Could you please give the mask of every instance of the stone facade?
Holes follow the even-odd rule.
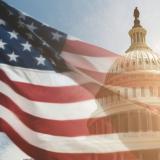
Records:
[[[97,95],[98,102],[97,102],[99,106],[96,112],[91,116],[96,117],[103,117],[101,118],[93,119],[88,122],[88,127],[91,134],[107,134],[112,135],[117,136],[121,141],[131,152],[122,152],[124,151],[116,152],[111,154],[109,153],[104,156],[104,154],[93,156],[93,160],[106,160],[110,159],[117,160],[160,160],[160,114],[159,110],[160,106],[160,57],[149,48],[146,43],[145,39],[146,31],[143,27],[134,25],[132,29],[128,32],[131,38],[131,45],[124,55],[117,59],[111,68],[109,73],[107,74],[105,84],[105,88],[102,88]]]

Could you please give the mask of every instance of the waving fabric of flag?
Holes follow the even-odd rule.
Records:
[[[108,138],[100,135],[91,135],[87,127],[87,122],[91,117],[92,113],[97,109],[97,105],[95,96],[99,88],[99,84],[103,82],[105,78],[105,74],[104,70],[107,70],[111,63],[111,59],[115,59],[117,55],[103,49],[75,39],[71,39],[65,34],[46,25],[41,23],[11,7],[2,1],[0,1],[0,88],[0,129],[7,134],[10,139],[21,149],[30,156],[39,160],[49,160],[53,159],[64,160],[69,160],[73,159],[80,160],[82,159],[87,160],[91,159],[93,154],[97,154],[102,146],[107,143]],[[100,68],[98,63],[107,56],[108,64]],[[110,151],[109,146],[100,152],[106,153]]]
[[[30,156],[38,160],[94,160],[94,155],[99,155],[101,160],[114,159],[114,153],[124,152],[125,153],[129,150],[116,135],[116,130],[112,135],[110,131],[105,132],[92,132],[88,126],[89,122],[100,119],[105,120],[110,128],[110,121],[106,119],[107,113],[104,112],[101,106],[97,101],[97,95],[104,84],[106,78],[109,74],[110,67],[119,56],[109,51],[70,37],[64,33],[57,30],[30,17],[8,5],[0,0],[0,130],[8,135],[9,138],[21,149]],[[99,112],[98,117],[94,112]],[[135,148],[130,147],[135,150],[140,148]]]

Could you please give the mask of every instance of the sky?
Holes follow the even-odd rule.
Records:
[[[99,46],[120,54],[124,53],[128,48],[130,44],[130,39],[128,35],[128,31],[130,30],[133,25],[133,11],[136,6],[139,8],[141,14],[140,15],[141,24],[147,31],[147,42],[150,47],[160,55],[160,0],[95,0],[4,0],[4,1],[18,9],[26,13],[40,21],[48,24],[53,27],[73,36],[88,42]],[[21,160],[29,157],[19,150],[4,134],[0,134],[0,160]]]

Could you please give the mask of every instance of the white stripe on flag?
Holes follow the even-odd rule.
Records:
[[[89,100],[71,103],[50,103],[33,101],[29,100],[26,98],[18,94],[13,90],[6,84],[5,83],[0,81],[0,92],[7,96],[8,97],[15,103],[19,106],[21,110],[30,114],[41,118],[59,120],[69,120],[86,118],[90,118],[93,112],[94,113],[97,109],[97,105],[96,100]]]
[[[105,135],[85,136],[73,137],[53,136],[49,135],[36,132],[35,132],[27,127],[11,112],[2,106],[0,104],[0,117],[8,123],[21,137],[34,146],[48,151],[62,153],[112,153],[122,151],[142,150],[147,149],[156,149],[160,148],[160,134],[155,133],[145,133],[140,136],[136,132],[134,136],[133,136],[129,136],[129,133],[123,134],[111,134]]]
[[[14,81],[27,83],[44,86],[57,86],[55,87],[61,86],[65,86],[78,85],[90,82],[90,79],[86,77],[83,78],[82,79],[80,74],[73,72],[63,73],[65,74],[58,73],[54,71],[48,71],[23,68],[19,67],[11,66],[3,64],[0,64],[0,69],[4,71],[9,78]]]
[[[109,73],[109,72],[111,68],[113,63],[116,61],[117,57],[97,57],[85,56],[74,54],[67,52],[63,51],[61,54],[64,59],[68,62],[74,66],[88,70],[97,72],[104,73],[104,74]]]
[[[34,116],[47,119],[58,120],[67,120],[84,119],[108,116],[109,115],[117,113],[131,110],[142,109],[148,109],[144,107],[146,106],[144,105],[149,104],[149,102],[141,100],[137,105],[137,101],[133,100],[135,99],[128,100],[128,104],[134,104],[135,102],[135,105],[131,105],[128,109],[128,105],[123,106],[118,106],[118,108],[114,107],[109,107],[106,103],[105,107],[99,104],[99,102],[95,99],[82,101],[70,103],[50,103],[44,102],[32,101],[18,94],[5,83],[1,81],[0,82],[0,92],[7,96],[8,97],[17,105],[18,105],[21,110]],[[154,97],[153,100],[158,101],[160,101],[160,98],[156,97]]]

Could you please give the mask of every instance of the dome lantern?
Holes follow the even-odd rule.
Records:
[[[127,52],[139,49],[145,49],[152,50],[147,46],[146,41],[146,37],[145,39],[147,31],[140,25],[139,15],[140,15],[138,8],[136,7],[134,11],[134,14],[133,14],[135,18],[134,22],[134,26],[132,28],[129,32],[129,35],[131,39],[131,44],[129,48],[126,52]]]

